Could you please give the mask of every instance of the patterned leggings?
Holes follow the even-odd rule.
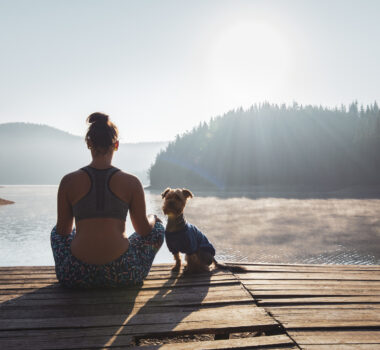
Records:
[[[99,287],[113,287],[129,285],[141,285],[148,274],[156,254],[163,242],[164,238],[165,229],[161,222],[156,222],[155,226],[148,236],[142,237],[136,233],[132,234],[129,238],[129,249],[114,261],[102,265],[88,264],[81,261],[71,254],[70,246],[76,232],[74,227],[72,232],[67,236],[63,236],[59,235],[54,227],[51,233],[51,243],[55,264],[55,269],[57,278],[61,284],[67,287],[78,287],[82,288]]]

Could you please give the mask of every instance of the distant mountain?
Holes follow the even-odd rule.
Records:
[[[0,184],[58,184],[63,175],[84,166],[90,162],[91,156],[82,137],[76,136],[50,126],[26,123],[7,123],[0,125]],[[158,152],[167,146],[167,142],[144,142],[142,143],[122,143],[114,158],[114,165],[125,171],[138,176],[145,186],[149,183],[147,170],[154,161]]]

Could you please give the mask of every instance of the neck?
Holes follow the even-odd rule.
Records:
[[[183,213],[182,212],[179,216],[175,217],[168,215],[168,219],[166,227],[166,231],[171,232],[178,231],[184,228],[186,224],[186,220]]]
[[[112,167],[111,166],[112,160],[112,156],[108,155],[103,155],[105,156],[99,156],[93,157],[92,161],[89,165],[92,167],[100,169],[104,169]]]

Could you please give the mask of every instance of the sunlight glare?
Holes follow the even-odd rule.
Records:
[[[291,48],[285,36],[274,27],[265,22],[240,22],[226,28],[215,42],[211,50],[210,58],[210,80],[216,98],[222,100],[229,99],[237,105],[251,104],[255,101],[273,100],[282,99],[279,93],[289,77],[291,66]]]

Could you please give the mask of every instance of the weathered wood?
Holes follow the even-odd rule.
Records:
[[[0,268],[0,348],[19,349],[32,344],[41,349],[84,348],[97,349],[111,347],[115,349],[130,345],[135,337],[143,338],[170,337],[187,334],[224,334],[247,331],[265,331],[267,335],[260,337],[171,344],[143,348],[178,349],[203,349],[248,348],[293,348],[294,344],[285,333],[284,328],[302,348],[317,349],[373,349],[380,345],[380,266],[352,266],[269,264],[245,264],[247,272],[236,274],[219,270],[204,274],[192,276],[173,275],[170,270],[173,264],[163,264],[153,267],[144,285],[126,288],[79,291],[65,289],[58,285],[53,267],[10,267]],[[269,341],[283,337],[283,343],[259,343]],[[280,334],[280,336],[271,336],[267,334]]]
[[[69,349],[98,348],[105,348],[109,344],[113,346],[128,346],[133,345],[134,337],[129,335],[122,335],[114,336],[111,335],[107,336],[77,337],[72,338],[66,337],[61,339],[46,337],[25,338],[21,336],[13,339],[5,339],[0,338],[0,348],[10,350],[19,350],[23,349],[27,350],[32,349]]]
[[[321,309],[331,310],[338,309],[348,309],[347,313],[348,312],[355,312],[355,310],[361,309],[365,310],[370,309],[380,309],[380,304],[362,303],[364,304],[354,304],[349,303],[345,304],[311,304],[289,305],[283,305],[265,306],[265,310],[271,313],[277,310],[288,310],[288,313],[292,313],[296,309],[308,309],[311,313],[317,312]]]
[[[229,306],[199,309],[197,312],[188,314],[184,312],[166,313],[165,316],[154,314],[139,314],[135,316],[127,314],[85,317],[73,317],[33,319],[0,319],[0,330],[25,329],[52,328],[77,327],[97,327],[105,325],[114,326],[120,326],[128,323],[127,327],[136,324],[151,324],[187,322],[201,322],[210,323],[214,322],[218,324],[222,322],[239,321],[245,325],[258,323],[261,325],[274,325],[275,323],[265,312],[263,309],[251,305],[247,305],[243,308],[238,306]],[[224,319],[227,314],[229,319]]]
[[[380,330],[365,331],[353,329],[348,330],[334,331],[329,330],[321,331],[289,331],[289,335],[300,345],[313,344],[358,344],[362,343],[373,344],[380,344]]]
[[[150,300],[172,300],[176,298],[181,300],[188,299],[200,299],[207,296],[220,296],[225,298],[237,296],[240,296],[252,299],[247,291],[238,285],[232,285],[230,286],[205,286],[174,289],[150,290],[108,290],[92,291],[91,293],[71,291],[70,293],[63,291],[55,293],[36,293],[0,295],[0,301],[3,302],[0,306],[0,310],[3,306],[16,305],[20,306],[66,304],[88,304],[111,303],[140,302],[146,302]]]
[[[197,278],[188,279],[184,278],[175,280],[176,279],[171,279],[169,283],[166,279],[152,280],[148,280],[144,281],[142,288],[155,288],[155,289],[164,287],[169,288],[173,288],[185,286],[203,285],[216,284],[237,284],[239,283],[235,278],[227,276],[213,276],[207,279],[203,278],[195,279]],[[17,283],[10,281],[10,283],[0,284],[0,291],[4,290],[31,289],[51,289],[62,288],[58,283],[38,282],[34,283],[29,281]]]
[[[278,304],[294,305],[301,304],[332,304],[351,303],[349,304],[356,303],[380,303],[380,297],[374,296],[351,296],[347,297],[337,296],[327,296],[323,297],[315,297],[279,298],[270,298],[266,299],[258,298],[257,299],[258,304],[262,306]]]
[[[372,289],[335,289],[331,288],[319,289],[296,289],[266,290],[262,290],[254,289],[249,287],[248,289],[254,297],[261,298],[265,298],[276,297],[278,296],[282,298],[292,296],[355,296],[378,296],[380,299],[380,290]]]
[[[287,331],[292,338],[303,349],[373,349],[380,348],[380,266],[369,267],[365,266],[346,266],[268,265],[264,266],[248,265],[246,273],[242,273],[237,275],[243,284],[250,292],[260,306],[264,307]]]
[[[366,309],[368,310],[361,310],[359,309],[349,313],[347,309],[336,309],[330,310],[326,309],[322,309],[317,312],[310,312],[310,310],[304,309],[295,309],[290,314],[283,310],[272,310],[271,315],[281,323],[286,329],[317,328],[348,327],[361,327],[359,328],[368,327],[376,327],[380,328],[380,313],[376,310]]]
[[[380,345],[371,344],[371,343],[367,344],[363,343],[365,344],[336,344],[332,346],[333,345],[319,345],[321,344],[315,345],[304,345],[303,344],[302,349],[307,350],[357,350],[378,350],[380,349]]]
[[[102,348],[108,347],[115,348],[113,347],[127,346],[131,344],[133,337],[131,336],[120,335],[114,336],[111,334],[107,336],[81,337],[69,337],[57,339],[53,342],[48,338],[29,338],[27,342],[23,338],[1,341],[0,346],[6,346],[6,349],[12,350],[36,348],[41,349],[71,349],[87,347],[101,348],[99,345],[103,344]],[[209,341],[182,343],[178,343],[153,346],[144,346],[143,350],[152,349],[184,350],[189,349],[248,349],[271,346],[271,350],[275,346],[279,346],[283,349],[294,349],[294,344],[288,336],[284,335],[277,335],[273,336],[267,336],[216,341]],[[141,347],[128,347],[128,349],[141,349]]]
[[[241,266],[245,267],[250,266],[273,267],[295,267],[318,268],[322,267],[326,269],[331,268],[341,268],[343,269],[348,268],[352,268],[357,269],[355,268],[372,269],[380,269],[380,265],[371,265],[349,264],[318,264],[286,263],[275,263],[253,262],[242,262],[228,261],[224,261],[227,265],[236,266]]]
[[[81,304],[68,302],[67,305],[54,303],[50,304],[44,303],[28,306],[29,301],[21,306],[0,307],[0,311],[3,318],[41,318],[56,317],[57,314],[60,317],[78,316],[85,315],[89,316],[102,315],[115,315],[129,312],[132,306],[139,307],[152,307],[197,305],[201,306],[219,304],[226,304],[230,305],[248,303],[252,302],[252,299],[238,295],[232,296],[212,296],[212,295],[200,300],[193,296],[186,299],[162,300],[156,300],[145,302],[127,302],[118,304],[102,302],[100,300],[98,304]]]
[[[263,331],[269,330],[273,328],[273,324],[263,323],[257,322],[253,325],[252,321],[243,320],[219,321],[220,322],[208,320],[204,322],[188,322],[162,323],[149,325],[145,324],[130,325],[128,324],[115,327],[106,327],[113,330],[113,334],[106,337],[101,337],[102,343],[106,338],[112,345],[112,338],[120,337],[124,335],[131,336],[138,336],[151,337],[167,335],[171,335],[173,336],[185,334],[208,333],[208,334],[216,332],[235,332],[254,331],[258,330]],[[51,346],[60,338],[49,336],[49,330],[45,330],[43,337],[25,337],[23,331],[17,336],[11,338],[7,337],[0,337],[0,348],[8,349],[10,344],[16,339],[21,338],[25,342],[29,341],[29,343],[39,340],[41,342],[45,342]],[[90,340],[94,337],[86,335],[83,338]],[[76,329],[76,334],[83,334],[83,331]],[[77,347],[73,343],[72,347]],[[87,327],[83,329],[87,331]],[[65,344],[66,348],[69,346]],[[87,347],[90,345],[84,345]],[[103,345],[104,343],[98,344]]]
[[[147,277],[144,283],[156,283],[163,279],[167,284],[174,283],[178,280],[185,281],[190,281],[200,280],[207,281],[211,279],[216,280],[225,280],[236,279],[229,274],[200,275],[198,278],[192,277],[175,277],[171,275],[167,274],[163,275],[160,274]],[[10,275],[9,277],[5,277],[9,275],[2,277],[0,275],[0,284],[22,284],[29,283],[52,284],[58,282],[55,276],[42,276],[37,274],[33,274],[29,276],[25,275]]]
[[[335,272],[315,273],[307,272],[303,273],[295,272],[283,272],[285,273],[277,272],[271,272],[253,273],[249,272],[244,274],[237,274],[238,278],[243,281],[248,280],[257,280],[261,279],[270,280],[336,280],[367,281],[380,281],[380,273],[367,272],[363,273],[341,273]]]
[[[380,286],[380,281],[376,281],[344,280],[320,280],[290,279],[276,279],[278,280],[268,279],[269,280],[261,279],[253,280],[241,279],[244,283],[245,286],[273,286],[271,285],[280,286],[287,286],[291,287],[293,286],[304,285],[312,287],[319,286],[333,286],[331,287],[340,286],[372,286],[376,287]]]
[[[282,349],[292,349],[294,344],[288,336],[284,335],[276,335],[272,336],[266,336],[246,338],[223,340],[211,341],[193,342],[170,344],[161,345],[153,346],[144,346],[143,350],[153,350],[157,349],[164,350],[191,350],[198,349],[196,350],[209,349],[251,349],[264,347],[271,346],[270,350],[274,348],[272,346],[281,346]],[[132,347],[131,350],[137,350],[141,349],[141,347]]]
[[[308,289],[315,290],[322,289],[341,290],[352,289],[359,290],[368,289],[378,291],[380,291],[380,284],[368,283],[364,282],[358,283],[341,283],[327,284],[323,282],[317,284],[307,283],[278,284],[273,281],[272,280],[273,284],[245,284],[248,289],[253,291],[268,290],[293,290]]]

